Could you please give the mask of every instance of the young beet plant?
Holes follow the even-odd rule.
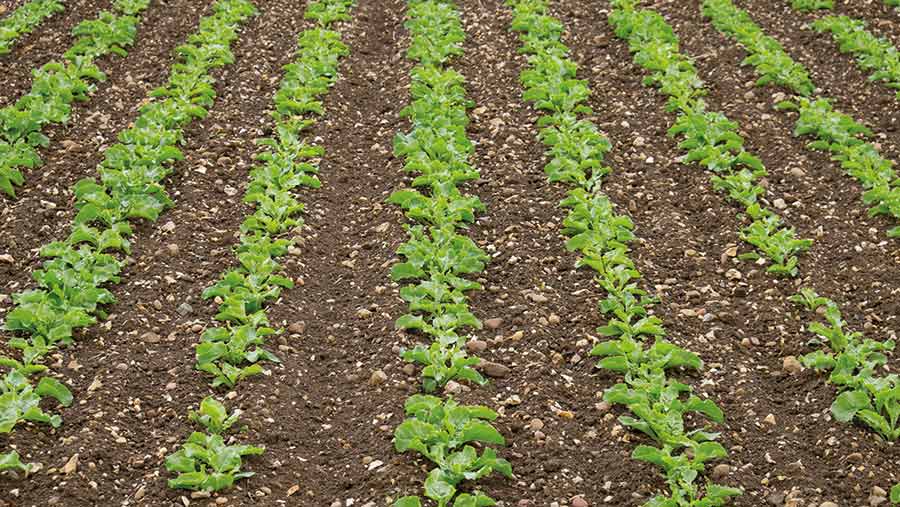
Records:
[[[900,179],[894,169],[894,163],[882,156],[877,147],[866,140],[874,134],[869,129],[845,114],[834,110],[829,99],[824,97],[809,98],[815,88],[805,67],[793,60],[776,40],[765,34],[746,12],[735,6],[732,0],[703,0],[703,13],[720,32],[737,40],[751,55],[744,62],[753,66],[761,77],[758,84],[775,83],[786,87],[798,96],[775,105],[780,110],[797,111],[798,117],[794,132],[795,136],[808,136],[816,139],[807,145],[808,149],[829,152],[847,173],[861,183],[864,188],[863,201],[870,206],[870,215],[888,215],[900,220]],[[873,42],[859,34],[859,27],[837,18],[827,17],[813,26],[820,30],[833,30],[837,38],[853,38],[853,42],[845,42],[845,49],[853,48],[863,52],[858,56],[871,66],[891,65],[891,56],[880,57],[880,51],[888,51],[880,42]],[[900,237],[900,225],[888,230],[888,237]],[[890,80],[891,73],[876,73],[872,78]]]
[[[458,405],[451,397],[445,400],[429,395],[414,395],[405,402],[406,419],[395,431],[395,447],[398,452],[416,451],[437,465],[429,474],[425,482],[425,496],[437,502],[438,507],[448,506],[453,499],[453,507],[475,507],[496,505],[494,501],[480,492],[472,494],[464,493],[457,496],[457,485],[465,480],[473,481],[497,472],[511,479],[512,473],[510,463],[498,457],[492,448],[486,446],[480,454],[470,443],[505,445],[505,438],[490,424],[498,415],[487,407]],[[418,496],[407,496],[395,502],[394,507],[421,507],[421,501]]]
[[[168,471],[176,473],[178,477],[168,480],[169,487],[174,488],[208,491],[217,491],[231,487],[236,480],[253,476],[253,472],[241,471],[244,456],[262,455],[265,448],[247,445],[229,445],[222,435],[237,422],[241,412],[237,410],[230,415],[222,403],[208,396],[201,403],[199,411],[189,411],[189,419],[204,428],[205,432],[193,432],[179,450],[168,456],[165,461],[165,466]]]

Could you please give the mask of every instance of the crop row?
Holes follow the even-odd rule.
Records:
[[[270,327],[265,304],[280,297],[282,289],[292,287],[292,280],[279,274],[283,270],[277,259],[286,254],[293,241],[283,236],[303,226],[299,215],[305,208],[292,193],[299,186],[319,187],[320,183],[314,174],[319,170],[313,159],[322,156],[323,150],[306,142],[305,133],[315,122],[315,115],[324,114],[321,99],[337,81],[339,60],[349,52],[339,33],[328,28],[335,21],[349,20],[353,0],[321,0],[307,5],[305,18],[317,20],[318,26],[303,31],[298,38],[298,49],[295,60],[285,67],[285,74],[274,97],[275,136],[257,141],[267,149],[257,156],[262,163],[252,169],[243,201],[255,206],[255,211],[245,219],[240,228],[241,235],[235,253],[240,266],[223,274],[220,281],[203,292],[203,298],[220,300],[217,318],[225,326],[207,328],[196,350],[197,369],[213,375],[212,385],[233,387],[240,379],[262,372],[259,360],[279,361],[276,356],[262,347],[266,337],[280,332]],[[223,404],[211,396],[202,401],[199,412],[191,412],[188,417],[205,428],[207,433],[193,432],[182,447],[166,459],[166,469],[179,475],[169,481],[169,487],[213,491],[230,487],[237,479],[252,476],[253,472],[241,472],[242,456],[264,453],[264,447],[225,444],[222,435],[237,419],[239,411],[229,416]]]
[[[106,76],[95,63],[96,58],[112,53],[122,56],[127,54],[125,48],[133,45],[139,20],[136,16],[147,8],[150,0],[116,0],[113,5],[115,13],[104,11],[95,19],[81,22],[73,30],[73,34],[79,39],[65,52],[63,61],[47,63],[33,72],[34,78],[30,92],[23,96],[12,105],[0,109],[0,190],[10,196],[15,197],[15,186],[24,184],[24,177],[20,170],[24,167],[36,167],[42,163],[37,151],[39,147],[47,147],[50,141],[42,132],[44,127],[51,124],[67,123],[71,115],[71,104],[76,101],[87,101],[94,87],[92,83],[105,80]]]
[[[61,12],[66,8],[61,0],[30,0],[0,21],[0,55],[8,54],[18,38],[31,32],[45,20],[56,13]]]
[[[396,281],[411,281],[399,291],[411,311],[396,321],[397,328],[418,331],[431,339],[431,344],[402,351],[402,359],[422,365],[424,391],[431,394],[454,379],[481,384],[487,382],[475,368],[480,359],[467,356],[462,329],[482,327],[480,321],[470,312],[466,292],[481,286],[463,277],[483,270],[488,257],[470,238],[459,233],[484,207],[477,197],[464,196],[457,185],[478,178],[480,172],[469,163],[474,144],[466,137],[467,109],[474,105],[466,97],[463,76],[446,65],[453,56],[461,54],[465,35],[458,11],[451,0],[408,0],[406,25],[411,37],[407,58],[417,63],[411,71],[411,103],[400,112],[411,120],[412,131],[395,136],[394,153],[405,160],[404,170],[418,175],[411,181],[414,188],[395,191],[388,200],[402,208],[409,219],[420,223],[406,227],[410,238],[397,249],[405,261],[394,265],[390,277]],[[450,397],[443,398],[429,394],[415,394],[405,401],[406,418],[395,430],[394,441],[397,452],[415,451],[436,465],[424,480],[424,494],[439,506],[476,507],[495,505],[492,499],[479,491],[457,494],[460,482],[478,480],[496,471],[511,478],[511,465],[487,445],[480,452],[471,443],[505,445],[505,438],[489,423],[498,415],[484,406],[461,406]],[[422,501],[418,494],[397,499],[393,507],[420,507]]]
[[[215,99],[214,80],[208,72],[233,62],[230,44],[236,39],[238,26],[255,13],[255,7],[246,0],[218,0],[213,7],[214,13],[201,20],[198,31],[189,37],[187,43],[178,47],[179,61],[173,66],[168,83],[150,93],[155,100],[143,106],[133,126],[119,133],[119,142],[109,147],[98,169],[100,180],[82,179],[74,185],[77,212],[68,238],[42,246],[39,254],[48,259],[32,274],[38,288],[13,295],[14,308],[7,314],[5,328],[17,334],[9,339],[8,346],[21,352],[21,361],[3,357],[0,363],[11,369],[4,378],[0,400],[0,430],[10,431],[21,421],[45,422],[58,427],[59,417],[46,415],[38,406],[41,396],[52,396],[65,405],[71,403],[72,395],[62,383],[50,377],[43,377],[35,389],[29,380],[29,376],[47,369],[41,362],[52,350],[72,344],[74,331],[93,324],[106,315],[101,306],[116,301],[107,285],[117,283],[126,261],[115,253],[126,254],[130,251],[131,219],[156,220],[163,209],[172,203],[160,182],[171,172],[173,163],[184,157],[177,145],[183,142],[182,128],[195,119],[205,116]],[[4,456],[8,468],[26,469],[14,451]]]
[[[649,313],[655,301],[637,283],[641,276],[629,255],[628,243],[634,239],[633,224],[627,216],[617,214],[611,202],[601,190],[602,178],[611,170],[602,163],[610,144],[591,121],[578,116],[592,113],[585,103],[590,93],[587,83],[576,78],[578,65],[569,58],[569,49],[560,41],[565,28],[560,21],[547,14],[547,0],[509,0],[514,9],[513,30],[521,32],[522,52],[528,55],[528,67],[521,74],[525,97],[539,112],[540,140],[545,144],[549,161],[545,167],[549,181],[563,181],[573,187],[560,205],[570,210],[564,222],[564,233],[569,237],[565,247],[582,255],[577,264],[595,270],[597,283],[608,295],[598,306],[608,323],[597,331],[609,339],[595,346],[590,354],[602,357],[596,366],[621,374],[625,380],[607,389],[603,397],[606,401],[626,406],[633,415],[618,418],[623,425],[646,434],[656,445],[639,445],[632,454],[632,458],[656,464],[663,470],[670,490],[669,495],[658,495],[645,505],[654,507],[719,506],[742,491],[710,482],[700,486],[699,480],[707,462],[728,456],[725,448],[715,440],[718,435],[703,428],[688,430],[685,419],[693,412],[716,422],[723,421],[723,414],[714,402],[694,395],[691,387],[668,376],[667,370],[684,368],[701,370],[702,362],[697,355],[667,341],[661,320]],[[610,17],[621,35],[628,36],[626,27],[638,26],[646,14],[635,10],[630,2],[614,1]],[[649,41],[653,32],[642,31]]]
[[[871,130],[847,115],[834,109],[829,98],[811,97],[815,89],[806,69],[790,57],[778,41],[764,33],[746,12],[735,6],[731,0],[703,0],[703,13],[720,32],[737,40],[749,54],[743,63],[752,65],[760,76],[759,85],[772,83],[784,86],[797,95],[776,105],[779,110],[796,110],[799,114],[795,127],[795,136],[812,136],[815,140],[806,145],[813,150],[821,150],[830,153],[846,172],[862,184],[865,190],[863,197],[865,203],[872,206],[869,211],[871,215],[888,215],[900,220],[900,180],[891,161],[882,156],[876,145],[865,140],[872,135]],[[888,230],[888,237],[900,237],[900,225]]]
[[[895,47],[888,39],[876,36],[867,30],[865,21],[853,19],[847,16],[825,16],[812,23],[812,27],[819,32],[830,32],[839,46],[839,50],[843,53],[849,53],[854,56],[859,67],[871,73],[870,80],[885,82],[887,86],[898,91],[895,96],[900,100],[900,55]]]
[[[900,378],[895,374],[880,375],[878,370],[887,364],[887,354],[894,350],[896,344],[891,340],[881,342],[865,338],[859,333],[845,331],[846,323],[837,304],[832,300],[819,296],[812,288],[805,288],[789,300],[824,318],[825,322],[812,321],[806,327],[817,336],[811,343],[821,347],[801,358],[802,364],[819,372],[830,371],[829,381],[837,387],[839,393],[830,408],[835,419],[842,422],[857,421],[871,428],[887,440],[894,441],[900,437]],[[735,8],[730,0],[704,0],[704,12],[720,30],[733,34],[740,40],[755,41],[756,51],[752,51],[747,63],[761,66],[766,82],[776,82],[795,90],[814,90],[805,69],[792,61],[777,42],[763,34],[746,13]],[[832,114],[829,128],[839,130],[852,120],[845,116]],[[900,503],[900,484],[891,490],[891,501]],[[815,119],[805,118],[801,111],[801,122],[814,123]]]
[[[760,159],[744,149],[744,140],[738,133],[739,125],[719,112],[709,111],[703,97],[707,91],[691,60],[680,52],[678,39],[672,29],[658,13],[650,10],[636,10],[637,1],[617,2],[616,14],[609,18],[618,36],[628,41],[636,63],[650,71],[643,83],[657,87],[668,99],[668,109],[678,114],[674,124],[669,130],[669,135],[681,137],[679,147],[686,152],[685,162],[697,162],[713,173],[712,184],[715,189],[725,193],[729,199],[741,205],[750,221],[740,232],[741,239],[756,248],[757,252],[742,255],[743,259],[757,259],[761,256],[772,262],[766,270],[782,275],[797,276],[798,255],[810,247],[812,240],[797,238],[794,229],[786,226],[780,216],[764,205],[765,188],[758,181],[768,174]]]

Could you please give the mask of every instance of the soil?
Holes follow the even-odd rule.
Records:
[[[739,66],[746,54],[699,16],[698,1],[654,3],[674,27],[709,88],[708,105],[739,122],[748,148],[767,164],[768,201],[785,200],[784,219],[816,244],[801,259],[801,278],[781,280],[727,254],[733,246],[741,251],[739,210],[714,191],[702,167],[677,162],[682,153],[665,132],[674,119],[659,92],[641,85],[644,74],[606,22],[607,0],[582,0],[551,5],[568,29],[565,39],[592,89],[593,119],[613,141],[606,191],[620,211],[633,217],[639,237],[632,250],[646,287],[662,298],[654,312],[665,321],[670,339],[702,355],[707,368],[682,378],[723,407],[727,421],[717,427],[730,454],[715,481],[746,490],[731,506],[782,505],[800,497],[810,507],[829,500],[843,506],[864,506],[874,485],[887,489],[900,479],[897,449],[862,427],[834,422],[828,414],[836,390],[813,371],[792,375],[782,371],[783,357],[810,352],[802,325],[809,318],[786,300],[801,284],[839,301],[850,326],[878,339],[895,336],[900,320],[900,247],[884,235],[892,220],[868,217],[857,185],[832,162],[792,136],[793,118],[771,108],[775,87],[755,88],[752,69]],[[397,355],[418,337],[394,330],[393,322],[406,308],[388,274],[408,220],[384,199],[411,181],[391,152],[393,135],[410,127],[397,113],[408,103],[409,68],[402,0],[360,0],[351,22],[338,26],[351,50],[311,137],[327,151],[321,162],[322,187],[298,192],[307,209],[296,252],[284,259],[285,270],[298,284],[270,306],[270,322],[288,329],[271,347],[283,361],[227,394],[229,407],[243,409],[247,428],[236,439],[267,446],[267,452],[246,462],[257,474],[221,496],[226,505],[385,506],[400,496],[419,493],[427,463],[393,450],[392,431],[402,419],[402,401],[420,385]],[[201,291],[232,266],[238,226],[250,209],[240,201],[259,138],[270,133],[273,123],[268,113],[283,65],[291,61],[305,6],[288,0],[266,0],[234,46],[236,63],[216,72],[218,98],[208,117],[186,128],[185,159],[166,184],[177,204],[154,224],[139,224],[131,257],[107,322],[86,331],[76,346],[63,351],[53,367],[72,387],[76,405],[64,411],[60,430],[23,425],[6,440],[44,468],[27,480],[0,477],[0,504],[20,506],[204,505],[214,501],[167,489],[163,461],[193,429],[185,413],[211,392],[207,377],[193,370],[193,347],[215,315],[215,303],[200,299]],[[560,234],[564,186],[547,184],[532,109],[522,101],[518,75],[525,63],[502,0],[460,0],[466,33],[465,55],[452,63],[466,78],[468,95],[475,102],[469,132],[481,178],[462,187],[488,207],[466,233],[493,256],[470,303],[478,318],[500,324],[475,333],[489,345],[480,356],[510,369],[484,387],[462,387],[456,398],[490,406],[503,414],[496,424],[509,442],[500,453],[514,464],[515,480],[494,477],[478,482],[480,488],[507,506],[569,505],[580,495],[591,505],[639,506],[666,487],[654,466],[629,458],[642,436],[623,430],[614,419],[623,412],[600,403],[603,390],[620,379],[595,369],[588,354],[602,320],[595,305],[603,296],[586,270],[577,270]],[[146,92],[166,77],[174,45],[192,31],[207,2],[180,0],[169,7],[189,15],[173,17],[151,6],[130,56],[102,63],[110,78],[67,126],[54,129],[45,167],[28,175],[19,199],[3,210],[1,252],[14,254],[15,265],[0,265],[0,293],[30,287],[27,274],[39,262],[32,250],[57,236],[73,215],[67,186],[92,172],[104,148],[133,117]],[[813,79],[838,106],[884,133],[883,150],[895,159],[893,92],[871,83],[822,36],[804,37],[778,1],[741,4],[813,72]],[[890,16],[872,3],[855,12],[875,20]],[[67,477],[60,470],[77,453],[79,467]],[[68,151],[61,148],[66,139],[78,144]]]

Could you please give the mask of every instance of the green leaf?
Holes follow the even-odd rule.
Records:
[[[832,414],[834,415],[835,419],[841,422],[847,422],[851,421],[858,411],[872,407],[868,394],[864,391],[845,391],[836,398],[831,407]]]

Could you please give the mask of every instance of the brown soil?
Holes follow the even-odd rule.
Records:
[[[410,127],[397,113],[409,101],[403,0],[360,0],[352,22],[340,27],[351,50],[313,136],[327,150],[321,164],[322,188],[299,192],[308,209],[297,255],[285,257],[286,274],[299,282],[269,309],[272,323],[292,329],[271,343],[284,362],[239,385],[228,405],[246,410],[242,442],[266,445],[268,453],[247,463],[258,474],[224,495],[228,505],[384,506],[401,495],[420,493],[426,463],[393,451],[392,432],[402,418],[402,401],[420,386],[396,354],[417,339],[392,328],[405,307],[388,275],[407,220],[383,199],[410,181],[391,152],[393,135]],[[726,411],[722,440],[731,451],[730,470],[716,481],[746,489],[736,506],[782,505],[788,491],[814,505],[829,500],[844,506],[865,505],[872,486],[887,488],[900,478],[896,450],[865,429],[832,421],[827,412],[835,390],[814,373],[784,374],[781,358],[809,351],[796,310],[786,301],[799,281],[777,279],[722,254],[740,241],[738,210],[714,191],[701,167],[677,163],[681,150],[664,134],[674,117],[664,112],[664,98],[640,83],[643,74],[606,22],[607,0],[587,0],[552,6],[570,30],[565,39],[593,89],[594,119],[613,141],[606,192],[635,222],[640,237],[632,252],[648,287],[663,299],[657,310],[673,340],[702,355],[708,368],[684,378]],[[219,98],[209,117],[187,128],[186,159],[167,183],[177,203],[157,224],[142,224],[108,324],[87,331],[76,347],[66,350],[55,369],[70,380],[77,401],[56,433],[43,427],[21,427],[7,440],[45,468],[29,480],[0,479],[0,491],[18,490],[11,505],[180,505],[189,494],[166,489],[163,460],[192,429],[184,414],[210,391],[207,378],[193,370],[193,349],[216,309],[199,294],[234,263],[230,250],[247,207],[240,200],[255,149],[251,139],[268,134],[273,124],[267,113],[284,64],[291,60],[304,6],[285,0],[267,0],[235,46],[236,64],[217,73]],[[492,478],[478,485],[506,506],[569,505],[580,494],[592,505],[639,506],[666,487],[657,469],[628,457],[642,437],[623,430],[598,401],[616,377],[595,370],[588,355],[601,319],[595,306],[602,294],[562,245],[559,226],[566,213],[557,206],[566,188],[546,183],[532,109],[521,101],[518,75],[524,63],[516,36],[508,32],[509,12],[500,0],[460,1],[468,37],[465,56],[452,64],[466,76],[468,94],[476,103],[469,132],[482,178],[464,187],[488,206],[468,232],[494,258],[480,278],[486,290],[472,294],[471,306],[480,319],[502,319],[500,326],[475,333],[489,344],[482,358],[509,366],[508,375],[457,394],[464,402],[486,404],[503,413],[497,424],[510,444],[501,453],[514,464],[515,480]],[[698,1],[656,3],[674,26],[710,88],[709,104],[740,122],[749,147],[768,165],[770,200],[785,199],[784,218],[817,244],[801,260],[803,281],[840,302],[851,325],[876,337],[891,337],[898,327],[898,247],[882,238],[891,221],[867,217],[856,186],[835,165],[791,136],[792,119],[771,109],[771,89],[754,89],[752,71],[738,66],[744,53],[700,18]],[[149,18],[138,37],[139,45],[127,59],[109,61],[111,81],[54,140],[77,140],[80,148],[50,153],[42,177],[34,174],[0,228],[23,252],[48,241],[71,217],[67,185],[92,172],[101,148],[131,119],[141,96],[167,73],[169,50],[202,15],[196,3],[182,0],[192,19]],[[21,290],[37,260],[25,253],[0,273],[3,291]],[[868,122],[889,117],[874,104],[858,111]],[[58,470],[77,452],[78,472],[66,478]],[[827,92],[865,87],[842,76]],[[375,369],[387,373],[385,383],[369,384]],[[42,198],[57,203],[57,210],[40,212]],[[753,6],[752,11],[781,12],[772,4]],[[742,272],[739,280],[725,278],[729,268]],[[149,331],[161,340],[141,339]]]
[[[30,88],[32,70],[40,67],[46,63],[60,58],[65,51],[74,41],[71,31],[74,26],[86,19],[93,19],[102,10],[109,9],[112,4],[111,0],[74,0],[66,2],[66,9],[48,18],[31,32],[20,37],[9,53],[0,57],[4,69],[0,77],[0,106],[13,102]]]

